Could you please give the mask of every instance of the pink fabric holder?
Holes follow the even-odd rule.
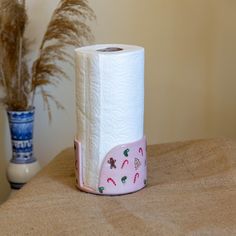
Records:
[[[77,140],[75,140],[75,162],[76,184],[79,189],[83,191],[95,194],[104,195],[118,195],[125,194],[138,191],[146,186],[147,182],[147,172],[146,149],[146,138],[144,137],[140,140],[132,143],[120,145],[115,147],[111,150],[108,153],[105,157],[100,171],[99,183],[97,189],[93,189],[89,186],[84,186],[83,175],[83,164],[81,156],[81,143]]]

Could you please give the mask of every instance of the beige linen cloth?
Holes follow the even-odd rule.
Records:
[[[28,184],[0,207],[0,235],[103,235],[214,235],[227,236],[236,234],[236,141],[221,139],[192,141],[148,146],[148,186],[141,191],[128,195],[112,197],[108,196],[98,196],[80,192],[75,188],[74,163],[73,148],[67,149],[61,153]]]

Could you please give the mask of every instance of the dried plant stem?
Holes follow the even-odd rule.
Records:
[[[1,75],[0,79],[1,77],[3,87],[6,89],[7,85],[4,73],[3,72],[2,65],[0,65],[0,71]]]
[[[17,96],[18,100],[21,100],[23,90],[22,92],[22,87],[23,89],[22,80],[22,55],[23,39],[23,34],[22,36],[20,32],[19,33],[19,40],[18,44],[19,42],[18,49],[19,53],[18,56],[18,61],[17,76],[17,80],[18,82],[17,93],[18,91]],[[19,0],[19,2],[22,6],[24,10],[25,8],[25,0]]]
[[[22,49],[23,41],[21,36],[19,39],[19,47],[18,45],[19,49],[18,60],[17,77],[17,83],[18,81],[17,91],[17,99],[21,100],[19,99],[21,99],[22,87],[22,82],[21,69],[22,53]]]

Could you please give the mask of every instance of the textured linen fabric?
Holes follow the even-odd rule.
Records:
[[[221,139],[204,140],[181,142],[168,144],[154,145],[148,147],[148,185],[145,189],[132,194],[112,197],[108,196],[99,196],[81,192],[75,188],[74,163],[74,154],[72,148],[67,149],[61,153],[31,181],[6,202],[0,206],[0,235],[130,235],[232,235],[236,235],[236,141]]]

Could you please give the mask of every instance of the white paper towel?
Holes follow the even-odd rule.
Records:
[[[76,137],[82,144],[83,174],[84,184],[95,189],[98,187],[98,181],[100,168],[105,155],[113,148],[118,145],[128,143],[139,140],[143,137],[144,97],[144,49],[138,46],[115,44],[104,45],[96,45],[84,47],[76,49],[76,101],[77,123],[77,132]]]

